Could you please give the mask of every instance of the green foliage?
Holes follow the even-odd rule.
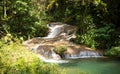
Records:
[[[64,19],[64,15],[66,8],[66,1],[64,0],[51,0],[53,1],[49,0],[48,0],[47,9],[46,11],[48,15],[49,16],[53,18],[51,21],[62,21],[63,17]]]
[[[56,46],[54,49],[54,51],[62,57],[64,56],[64,52],[68,49],[67,48],[66,46]]]
[[[116,57],[120,57],[120,46],[116,47],[113,47],[105,53],[106,55]]]
[[[114,25],[112,24],[108,24],[104,23],[104,27],[103,27],[96,29],[96,33],[95,31],[96,35],[95,40],[98,44],[98,46],[96,46],[96,47],[104,49],[106,49],[109,48],[107,49],[111,48],[111,45],[112,47],[115,43],[114,44],[115,40],[114,42],[115,35],[114,33],[115,29],[114,31]],[[111,42],[112,42],[112,43],[111,44]]]
[[[8,32],[7,32],[6,36],[2,37],[0,40],[0,48],[5,45],[7,45],[11,44],[15,42],[20,43],[22,43],[24,39],[23,38],[23,37],[18,38],[14,36]]]
[[[119,13],[118,15],[119,9],[119,5],[120,1],[114,0],[116,1],[102,0],[69,0],[54,0],[50,2],[48,2],[48,6],[47,13],[52,19],[52,21],[61,21],[67,23],[76,25],[78,29],[77,32],[77,37],[75,41],[78,43],[82,43],[87,45],[93,48],[99,48],[104,49],[108,48],[108,49],[112,46],[117,45],[115,44],[119,45],[119,41],[118,43],[119,38],[120,37],[118,37],[120,33],[116,32],[120,29],[118,25],[116,25],[120,23],[118,23],[119,17],[118,19]],[[112,1],[113,3],[115,5],[112,5]],[[62,4],[63,6],[60,5]],[[112,23],[112,27],[111,25]],[[92,25],[92,29],[91,27]]]
[[[116,26],[118,27],[116,28],[119,28],[119,24],[120,18],[119,17],[120,13],[119,15],[120,9],[119,4],[120,6],[120,1],[118,0],[110,0],[112,1],[108,0],[102,0],[107,4],[107,8],[108,14],[104,16],[108,19],[106,20],[112,23]]]
[[[119,33],[120,28],[119,23],[120,20],[119,15],[120,9],[119,4],[120,6],[120,1],[118,0],[4,0],[0,1],[0,38],[4,37],[5,35],[8,39],[9,42],[9,34],[14,37],[21,38],[21,37],[25,39],[37,36],[44,36],[47,34],[48,30],[46,26],[47,21],[59,21],[65,23],[71,24],[77,26],[77,37],[75,41],[78,43],[82,43],[93,48],[109,49],[113,46],[119,45],[120,43],[120,36],[119,38],[120,32]],[[6,6],[6,17],[4,17],[5,12],[4,10]],[[6,5],[4,2],[2,1],[6,1]]]
[[[81,30],[83,30],[80,35],[78,32],[76,42],[79,43],[85,44],[90,47],[94,49],[95,49],[95,43],[96,45],[95,38],[96,37],[95,30],[95,26],[91,17],[89,16],[87,16],[84,24],[85,24],[85,25],[84,29]],[[82,26],[81,28],[83,28]]]
[[[92,47],[90,48],[95,48],[108,49],[112,47],[110,46],[114,46],[115,42],[113,38],[115,38],[114,31],[115,31],[113,27],[114,27],[113,24],[105,24],[104,27],[98,28],[95,27],[94,22],[92,26],[92,24],[88,26],[87,32],[84,34],[80,34],[82,35],[77,34],[77,37],[76,42],[78,43],[87,44],[85,45]]]
[[[62,21],[67,23],[74,24],[77,26],[77,37],[75,41],[75,42],[85,44],[90,47],[95,48],[99,46],[99,47],[101,46],[103,48],[107,48],[111,46],[112,45],[107,44],[103,42],[100,42],[99,39],[100,37],[103,41],[104,37],[108,38],[109,35],[109,39],[105,39],[106,42],[110,40],[112,38],[111,33],[113,33],[113,31],[114,27],[108,26],[111,24],[107,23],[109,22],[105,23],[106,21],[105,19],[104,21],[104,16],[108,14],[107,9],[107,4],[105,3],[101,0],[76,0],[68,1],[70,0],[65,1],[61,0],[61,1],[56,0],[52,0],[55,2],[49,2],[48,7],[50,4],[50,8],[46,11],[48,11],[49,16],[52,16],[54,21]],[[104,28],[104,32],[101,32],[101,38],[99,35],[98,30],[99,32],[103,30]],[[109,28],[107,29],[104,24]],[[104,23],[99,23],[99,22],[103,22]],[[62,3],[63,5],[62,7],[61,5]],[[68,6],[63,6],[65,5],[66,5]],[[104,44],[106,46],[103,46]],[[105,18],[107,18],[106,16]],[[101,45],[102,43],[103,45]],[[59,13],[60,12],[62,13]],[[114,41],[113,42],[114,44]]]
[[[25,38],[26,39],[29,37],[41,36],[45,36],[47,33],[46,21],[42,20],[43,17],[44,12],[40,12],[41,7],[40,9],[39,6],[35,5],[34,0],[28,0],[30,1],[24,0],[16,0],[14,1],[6,1],[7,5],[6,4],[7,10],[7,17],[5,18],[3,18],[0,20],[2,22],[0,26],[0,28],[4,34],[8,33],[5,31],[7,31],[14,36],[21,37]],[[1,10],[3,10],[2,8]],[[2,17],[2,15],[0,16]],[[41,16],[42,14],[43,16]]]
[[[61,73],[58,69],[56,65],[52,64],[48,64],[44,63],[41,61],[40,60],[37,56],[37,55],[32,52],[29,51],[24,47],[18,43],[14,43],[9,45],[5,45],[1,48],[0,49],[0,74],[14,74],[12,73],[17,74],[61,74]]]

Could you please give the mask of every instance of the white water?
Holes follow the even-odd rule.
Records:
[[[48,25],[47,23],[47,25],[50,30],[50,32],[47,37],[43,37],[46,38],[54,38],[55,37],[62,32],[63,25]]]
[[[65,60],[61,60],[61,57],[57,54],[54,52],[52,48],[51,49],[50,51],[46,51],[43,49],[39,49],[39,46],[40,45],[36,45],[33,49],[36,54],[38,50],[41,50],[39,51],[42,53],[37,56],[44,62],[51,63],[68,63],[70,61]],[[41,55],[42,54],[44,55]]]
[[[34,52],[37,53],[37,48],[38,50],[39,45],[35,45],[37,46],[33,47]]]
[[[42,61],[46,62],[55,63],[66,63],[69,61],[63,60],[62,61],[60,55],[56,54],[53,50],[53,48],[51,48],[51,49],[47,51],[43,48],[42,49],[38,43],[37,45],[32,48],[34,51],[34,52],[39,54],[38,58],[39,57]],[[67,35],[67,32],[70,32],[71,30],[70,28],[69,31],[65,32],[63,31],[65,28],[64,29],[65,25],[59,25],[47,24],[47,28],[48,27],[50,31],[48,35],[45,37],[41,37],[43,38],[39,37],[39,38],[44,39],[54,38],[60,36],[60,35],[65,36],[63,37],[67,39],[65,40],[71,40],[69,39],[74,38],[74,34]],[[66,53],[65,58],[70,59],[85,58],[92,58],[90,57],[94,58],[93,57],[95,58],[102,57],[104,56],[100,56],[102,55],[98,52],[83,50],[85,51],[81,51],[77,54],[67,54]],[[24,43],[27,44],[27,43],[28,42]],[[39,50],[39,53],[38,52]]]
[[[79,52],[81,53],[76,54],[69,54],[65,55],[65,58],[70,59],[85,58],[96,58],[103,57],[103,55],[99,52],[92,51],[86,50],[82,51]]]
[[[59,60],[51,59],[47,59],[41,55],[39,55],[39,57],[43,62],[52,63],[68,63],[70,61],[64,60]]]

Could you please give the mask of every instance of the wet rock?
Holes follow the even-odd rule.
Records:
[[[70,41],[71,39],[77,37],[75,36],[76,28],[77,27],[69,25],[58,22],[59,23],[54,22],[54,23],[47,24],[47,25],[50,30],[50,32],[47,37],[37,37],[26,41],[22,44],[25,45],[29,49],[33,51],[37,54],[38,54],[47,59],[61,60],[59,59],[61,59],[60,55],[55,53],[53,49],[57,46],[65,46],[67,47],[67,51],[64,52],[65,57],[64,58],[76,57],[80,57],[84,55],[88,56],[92,56],[92,58],[95,54],[95,56],[99,56],[100,55],[99,53],[90,51],[90,50],[94,50],[83,45],[74,44],[74,43]],[[84,53],[83,51],[84,49]]]

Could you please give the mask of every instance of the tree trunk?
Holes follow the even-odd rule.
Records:
[[[6,7],[6,0],[3,0],[3,18],[6,18],[7,16],[6,10],[7,12]]]

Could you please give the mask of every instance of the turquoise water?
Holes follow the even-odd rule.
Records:
[[[71,60],[71,62],[69,63],[60,64],[60,68],[63,70],[65,70],[66,74],[120,74],[120,60],[110,59],[79,59],[75,60]]]

